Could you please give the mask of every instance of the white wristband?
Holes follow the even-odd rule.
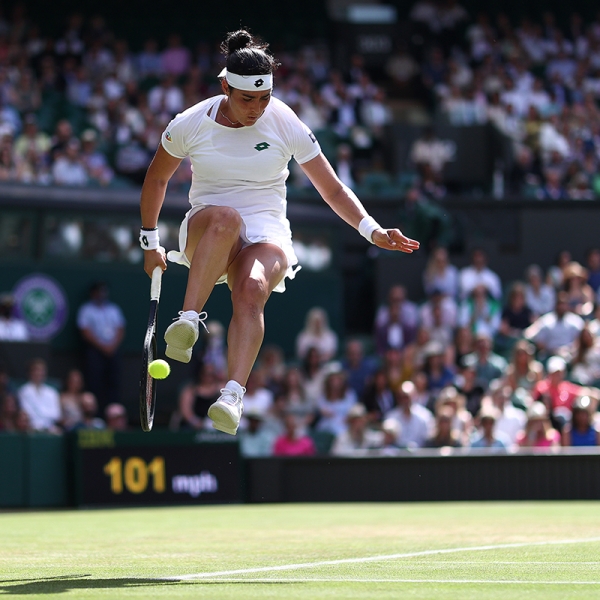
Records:
[[[362,219],[359,224],[358,229],[359,233],[366,239],[371,243],[373,243],[372,239],[372,235],[374,231],[381,228],[380,226],[374,218],[370,216],[367,216]]]
[[[141,229],[139,239],[140,245],[143,250],[154,250],[160,247],[158,228],[151,230],[147,230]]]

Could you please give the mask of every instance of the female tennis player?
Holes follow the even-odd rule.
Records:
[[[243,409],[244,386],[258,354],[264,335],[264,307],[271,293],[285,291],[285,277],[293,278],[298,260],[294,253],[289,222],[286,217],[286,194],[287,164],[293,156],[324,199],[341,218],[356,229],[370,242],[384,249],[412,253],[420,244],[406,237],[397,229],[384,229],[368,214],[354,193],[341,182],[322,153],[315,137],[288,106],[272,96],[274,71],[277,63],[264,44],[258,42],[245,29],[228,34],[222,45],[227,64],[220,75],[223,94],[200,102],[177,115],[162,134],[161,142],[146,175],[141,194],[141,246],[145,250],[144,267],[149,276],[157,265],[166,270],[166,257],[160,246],[157,225],[168,182],[184,157],[189,156],[194,169],[189,196],[191,207],[181,225],[179,237],[180,251],[169,252],[168,260],[189,267],[188,281],[181,313],[165,332],[166,357],[183,362],[190,362],[193,347],[206,317],[203,308],[216,283],[227,283],[231,291],[233,313],[228,332],[228,381],[219,398],[208,410],[214,428],[235,436]]]

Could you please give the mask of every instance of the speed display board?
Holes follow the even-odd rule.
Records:
[[[76,503],[82,506],[105,505],[201,504],[242,502],[241,465],[237,443],[217,435],[206,435],[190,433],[116,433],[108,431],[78,431],[75,443],[75,465]]]

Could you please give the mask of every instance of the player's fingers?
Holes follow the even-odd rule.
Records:
[[[373,233],[373,242],[381,248],[411,253],[419,248],[419,242],[405,236],[397,229],[391,230],[379,230]]]

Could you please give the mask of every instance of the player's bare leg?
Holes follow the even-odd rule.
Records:
[[[190,362],[192,353],[192,349],[198,337],[198,330],[201,319],[201,312],[217,280],[227,271],[228,267],[240,251],[242,243],[240,236],[242,220],[238,212],[233,208],[212,206],[198,212],[190,218],[188,225],[188,237],[185,252],[191,264],[181,317],[171,325],[164,334],[167,345],[165,353],[169,358],[183,362]],[[205,319],[207,313],[202,313]]]
[[[233,313],[228,332],[228,373],[229,379],[219,398],[209,409],[208,415],[213,421],[213,427],[235,436],[243,410],[242,398],[245,391],[244,387],[259,352],[264,336],[264,307],[273,290],[285,275],[287,268],[287,259],[281,248],[272,244],[256,244],[242,249],[230,266],[228,272],[228,281],[232,294]]]

